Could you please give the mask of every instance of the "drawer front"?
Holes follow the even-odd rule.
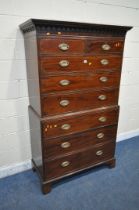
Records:
[[[119,87],[120,77],[120,71],[109,71],[111,72],[106,72],[85,74],[64,75],[58,76],[48,76],[45,78],[40,79],[40,90],[43,95],[43,93],[60,91],[75,90],[92,88],[116,87]]]
[[[76,152],[83,149],[88,148],[97,144],[101,144],[107,141],[115,141],[116,139],[117,125],[113,126],[110,126],[90,131],[85,132],[80,135],[75,135],[64,138],[50,139],[43,139],[44,143],[44,156],[46,159],[49,158],[54,158],[58,156],[62,156],[68,153]]]
[[[103,55],[105,56],[95,56],[87,57],[89,56],[79,57],[69,57],[65,56],[59,57],[50,57],[41,58],[40,61],[40,67],[41,75],[45,75],[46,73],[55,72],[59,73],[58,72],[62,73],[62,72],[81,71],[92,71],[101,69],[102,70],[111,69],[109,70],[121,69],[122,59],[122,57],[118,56],[107,56]]]
[[[84,44],[85,44],[83,40],[79,39],[74,39],[58,38],[47,38],[45,39],[39,39],[38,42],[39,49],[39,53],[46,54],[52,54],[56,53],[57,54],[74,53],[81,53],[83,52],[85,47]]]
[[[111,39],[107,38],[103,39],[86,39],[88,38],[77,39],[62,37],[48,37],[46,38],[38,39],[38,43],[39,51],[40,54],[60,54],[60,55],[73,53],[77,54],[88,53],[86,54],[92,53],[90,54],[101,53],[103,54],[108,53],[121,53],[123,52],[124,42],[123,40],[115,39]]]
[[[115,142],[109,142],[111,143],[106,143],[100,146],[101,145],[97,145],[92,148],[87,150],[83,152],[78,153],[73,155],[69,155],[52,161],[47,161],[44,166],[45,168],[45,177],[47,180],[59,177],[61,177],[67,174],[76,172],[79,170],[84,169],[90,166],[92,166],[96,164],[105,162],[105,161],[110,159],[113,158],[115,150]]]
[[[42,104],[42,114],[45,115],[53,115],[58,114],[78,111],[96,108],[103,107],[111,105],[116,105],[118,102],[118,95],[119,89],[113,89],[111,90],[104,90],[87,92],[85,91],[81,91],[73,93],[69,93],[63,94],[60,93],[55,95],[50,94],[46,96],[42,96],[41,102]]]
[[[50,137],[48,138],[59,136],[65,136],[71,134],[80,132],[91,129],[97,127],[99,127],[109,125],[117,124],[118,120],[118,109],[111,110],[107,109],[106,110],[106,111],[96,113],[92,112],[90,112],[87,114],[78,115],[66,116],[62,118],[58,118],[51,120],[42,121],[42,129],[43,137]]]
[[[123,40],[111,40],[106,39],[102,40],[87,40],[86,43],[86,48],[85,52],[88,53],[94,53],[92,52],[100,53],[104,54],[104,53],[108,54],[106,53],[121,53],[123,52],[124,42]]]

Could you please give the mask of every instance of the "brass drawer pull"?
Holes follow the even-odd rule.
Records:
[[[69,45],[65,43],[62,43],[58,45],[59,49],[63,51],[67,51],[69,49]]]
[[[62,100],[61,99],[60,104],[62,107],[68,106],[70,102],[68,101],[70,100]]]
[[[103,50],[107,51],[111,49],[111,46],[108,44],[103,44],[102,47]]]
[[[68,80],[62,80],[59,82],[61,86],[66,86],[70,84],[70,81]]]
[[[103,151],[102,150],[98,150],[96,153],[97,156],[101,156],[103,153]]]
[[[61,163],[62,168],[63,167],[67,167],[70,163],[69,161],[65,161]]]
[[[100,61],[102,65],[108,65],[109,63],[109,61],[107,59],[103,59]]]
[[[101,122],[106,122],[107,118],[105,117],[100,117],[99,120]]]
[[[67,60],[61,60],[59,63],[59,64],[61,67],[65,67],[69,66],[69,61]]]
[[[107,96],[105,95],[99,95],[98,98],[99,100],[103,100],[102,101],[107,99]]]
[[[98,139],[102,139],[104,137],[104,133],[98,133],[97,136]]]
[[[63,124],[61,127],[62,130],[69,130],[71,128],[70,124]]]
[[[72,145],[68,142],[64,142],[61,144],[61,148],[65,149],[70,147]]]
[[[103,82],[107,82],[108,80],[108,78],[104,76],[102,76],[101,78],[100,76],[100,81]]]

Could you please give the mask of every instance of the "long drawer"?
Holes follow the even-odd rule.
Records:
[[[68,155],[64,157],[57,159],[56,159],[49,161],[45,161],[44,168],[45,166],[45,178],[48,180],[52,180],[50,179],[61,177],[67,174],[70,174],[75,173],[80,170],[82,169],[86,169],[87,167],[92,166],[96,164],[102,163],[109,159],[113,158],[115,150],[115,142],[111,142],[101,145],[97,145],[83,152],[83,151],[72,155]]]
[[[78,134],[66,137],[64,137],[53,139],[43,139],[44,151],[44,158],[48,159],[66,155],[67,153],[69,154],[87,148],[89,148],[97,144],[101,144],[107,141],[111,142],[116,140],[117,125],[113,125],[115,126],[110,126],[93,130],[92,130],[82,133],[79,136]]]
[[[89,112],[85,114],[85,113],[68,116],[61,117],[50,119],[49,119],[42,121],[42,133],[43,137],[51,138],[54,137],[61,136],[65,136],[71,134],[80,132],[94,128],[109,125],[117,124],[118,118],[118,108],[112,109],[107,108],[102,111],[97,112]]]
[[[74,54],[89,53],[93,54],[98,53],[106,54],[104,53],[122,53],[124,44],[123,39],[109,38],[99,38],[95,39],[81,38],[68,38],[63,36],[57,37],[59,36],[48,36],[45,38],[46,37],[38,39],[38,43],[39,53],[42,54],[60,54],[62,55],[67,53],[68,54]]]
[[[40,79],[40,90],[42,94],[49,92],[65,91],[70,90],[78,90],[82,89],[95,88],[114,87],[118,87],[120,82],[120,71],[109,71],[103,72],[103,71],[98,73],[74,74],[70,75],[66,74],[67,75],[49,76]]]
[[[103,56],[98,55],[96,56],[89,56],[91,57],[85,56],[73,56],[68,57],[70,56],[55,57],[49,56],[41,57],[40,62],[40,71],[41,75],[46,75],[44,74],[53,72],[58,73],[76,71],[84,71],[84,72],[88,71],[92,72],[98,70],[104,70],[108,69],[112,70],[121,69],[122,59],[122,57],[121,56],[103,55]]]
[[[42,115],[54,115],[63,113],[74,112],[89,109],[98,108],[107,106],[112,105],[116,105],[118,102],[118,93],[119,89],[117,88],[115,89],[102,90],[94,91],[84,91],[70,92],[54,94],[50,94],[41,97],[42,109]]]

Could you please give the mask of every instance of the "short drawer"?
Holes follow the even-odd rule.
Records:
[[[124,41],[123,39],[116,39],[112,38],[112,39],[105,37],[106,38],[92,39],[80,37],[76,38],[75,37],[70,38],[62,36],[49,36],[47,37],[38,39],[38,49],[40,54],[61,54],[59,55],[68,54],[81,54],[85,53],[95,55],[93,54],[100,53],[104,54],[111,53],[123,53]]]
[[[52,160],[50,161],[46,161],[44,166],[45,168],[45,178],[48,180],[52,180],[50,179],[61,177],[67,174],[72,174],[77,172],[82,169],[85,169],[90,166],[90,167],[95,165],[96,164],[100,164],[114,157],[115,149],[115,142],[110,142],[102,145],[97,145],[83,152],[83,151],[72,155],[68,155],[64,157],[57,159]]]
[[[53,76],[49,76],[40,79],[40,90],[42,94],[44,94],[48,92],[52,92],[63,91],[86,89],[91,88],[95,88],[114,87],[119,87],[120,79],[120,71],[108,71],[106,72],[93,73],[83,74],[74,74],[70,75],[66,74],[67,75]]]
[[[79,135],[78,134],[62,138],[50,139],[43,139],[44,149],[44,156],[46,159],[49,158],[54,158],[60,156],[62,156],[66,154],[76,152],[86,148],[89,148],[97,144],[102,144],[107,141],[111,142],[116,140],[117,125],[113,125],[115,126],[110,126],[93,130],[85,132]]]
[[[124,41],[119,39],[120,40],[116,39],[111,39],[111,40],[107,38],[101,39],[103,38],[96,40],[86,40],[85,51],[87,53],[99,53],[103,54],[116,53],[122,54],[124,45]]]
[[[41,75],[45,75],[45,74],[53,72],[58,73],[72,72],[77,71],[77,72],[81,71],[85,72],[88,71],[92,72],[98,70],[104,70],[108,69],[112,70],[121,69],[122,59],[122,57],[120,56],[110,56],[106,55],[102,56],[98,55],[99,56],[89,56],[91,57],[86,56],[70,57],[66,56],[58,57],[49,57],[51,56],[46,57],[42,57],[40,60],[40,71]]]
[[[80,39],[70,39],[62,37],[61,38],[55,37],[48,38],[50,37],[46,38],[44,38],[38,39],[39,53],[42,54],[57,54],[74,53],[83,53],[85,46],[84,40]]]
[[[66,116],[53,119],[46,120],[42,121],[42,133],[43,137],[52,138],[50,137],[65,136],[71,134],[80,132],[88,130],[93,128],[100,127],[104,126],[109,125],[117,124],[118,118],[118,110],[117,108],[113,109],[108,108],[104,110],[97,112],[97,113],[93,111],[94,112],[89,112],[85,114],[78,114],[70,116]]]
[[[118,94],[119,90],[117,87],[116,89],[112,89],[95,91],[83,91],[71,92],[55,94],[47,94],[46,96],[42,96],[41,98],[42,110],[42,115],[54,115],[64,113],[80,111],[90,109],[103,107],[111,105],[116,105],[118,102]]]

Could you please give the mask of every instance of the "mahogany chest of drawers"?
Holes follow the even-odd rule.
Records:
[[[118,102],[119,87],[120,81],[122,63],[125,35],[131,27],[106,25],[101,25],[80,23],[32,19],[19,26],[24,34],[26,57],[29,95],[30,102],[29,111],[31,136],[32,158],[33,168],[37,171],[41,179],[43,193],[50,192],[52,182],[62,178],[90,168],[98,165],[105,164],[111,167],[115,167],[115,148],[119,109]]]

